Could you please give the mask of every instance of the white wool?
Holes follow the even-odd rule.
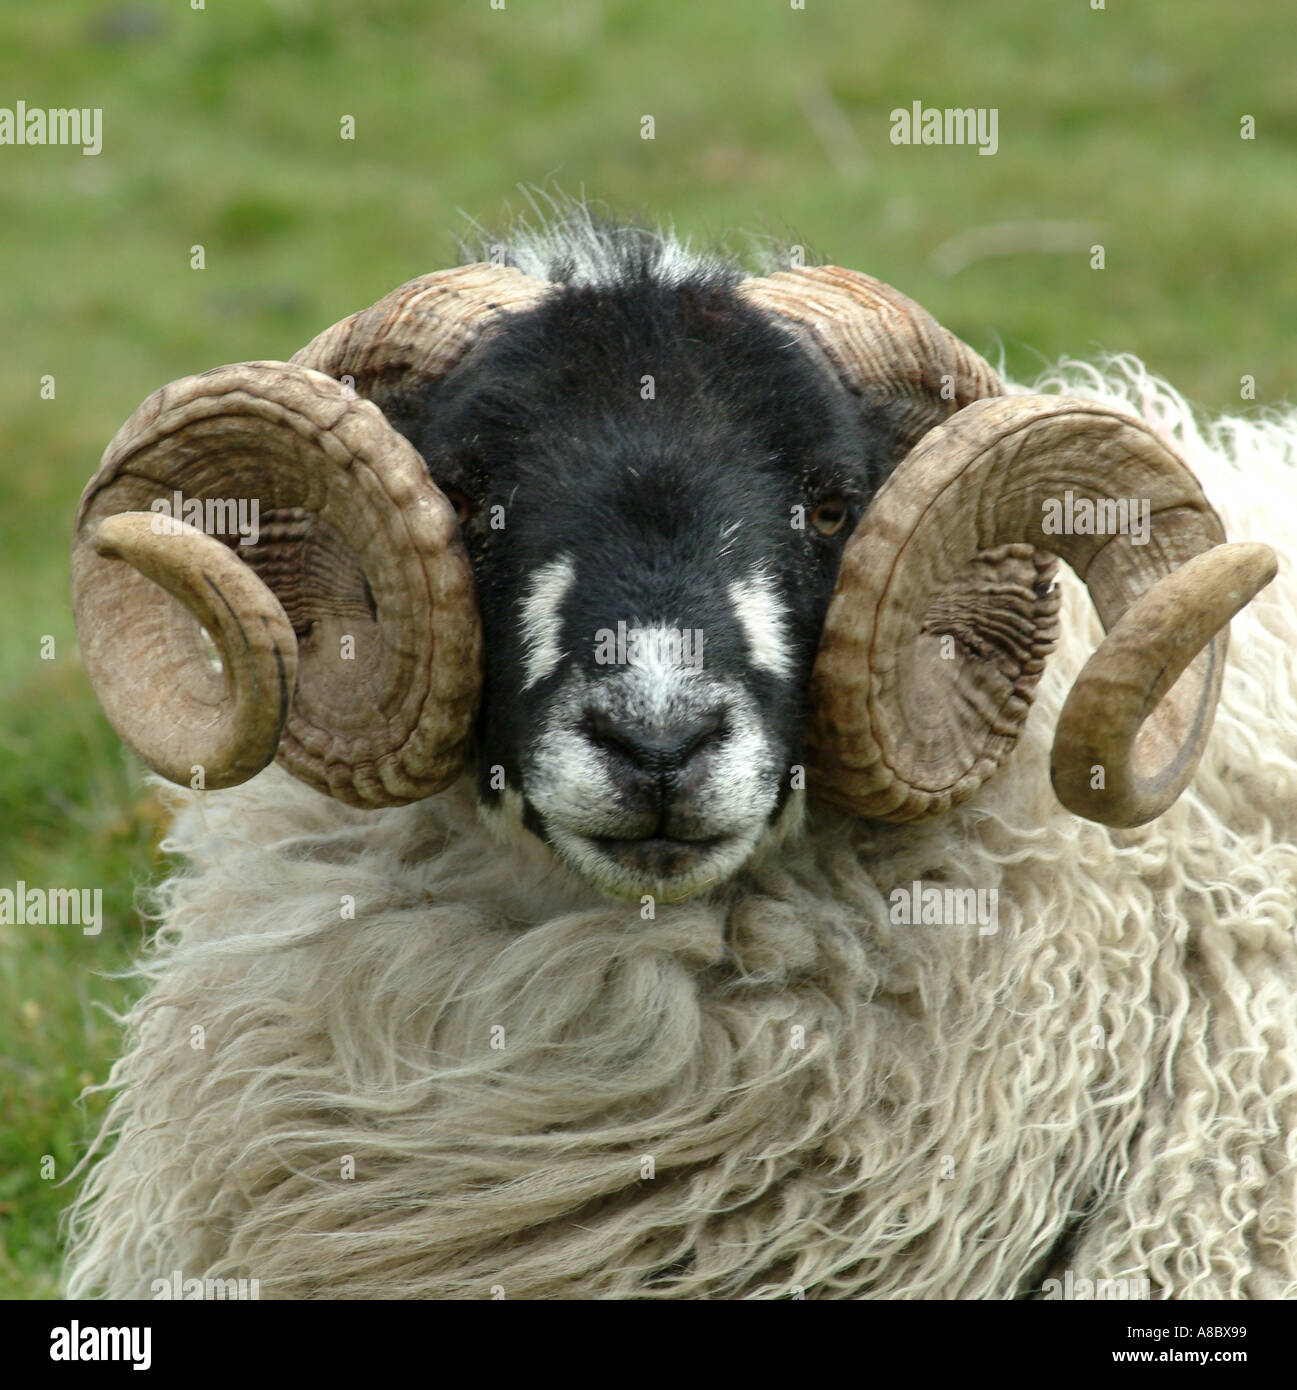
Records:
[[[1297,414],[1196,422],[1180,397],[1127,357],[1098,369],[1067,363],[1036,388],[1088,395],[1142,414],[1184,455],[1236,539],[1267,539],[1281,553],[1280,577],[1233,622],[1230,659],[1213,734],[1191,789],[1158,821],[1114,832],[1065,813],[1049,790],[1048,749],[1064,693],[1100,635],[1080,584],[1065,574],[1064,632],[1015,755],[968,805],[917,828],[857,821],[812,803],[804,825],[712,898],[658,906],[654,921],[575,882],[538,842],[499,843],[478,820],[468,782],[417,806],[366,813],[328,800],[274,768],[234,790],[184,795],[170,844],[192,867],[166,883],[146,995],[131,1013],[101,1158],[74,1206],[69,1293],[148,1296],[154,1278],[256,1277],[265,1297],[586,1297],[1011,1297],[1032,1294],[1048,1278],[1149,1279],[1153,1297],[1277,1297],[1297,1295],[1297,600]],[[892,924],[888,895],[914,882],[998,891],[998,930]]]

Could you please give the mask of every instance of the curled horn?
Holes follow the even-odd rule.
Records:
[[[352,805],[397,805],[432,794],[451,782],[463,765],[480,690],[481,635],[471,571],[451,505],[429,478],[422,459],[374,404],[450,370],[500,314],[530,306],[546,287],[514,270],[479,264],[419,278],[320,335],[290,362],[246,362],[175,381],[149,397],[112,440],[78,507],[72,563],[73,607],[86,670],[113,727],[146,763],[173,781],[220,788],[248,779],[275,757],[297,778]],[[256,505],[258,537],[206,534],[187,524],[189,504],[204,516],[213,507],[227,521]],[[169,513],[177,493],[186,503],[178,520]]]
[[[1058,596],[1051,586],[1056,555],[1083,579],[1108,634],[1076,681],[1055,730],[1050,773],[1059,799],[1077,815],[1113,826],[1137,826],[1166,811],[1186,786],[1206,744],[1223,675],[1229,619],[1274,576],[1277,560],[1268,546],[1226,544],[1222,525],[1187,467],[1147,423],[1090,401],[1055,396],[1006,396],[991,367],[911,301],[871,278],[829,266],[744,282],[748,297],[781,316],[832,363],[845,389],[901,419],[898,443],[909,450],[862,517],[844,552],[813,673],[807,759],[818,794],[863,815],[906,822],[929,817],[969,798],[1015,744],[1057,633]],[[1045,515],[1068,493],[1093,503],[1118,496],[1148,502],[1150,527],[1146,545],[1131,535],[1054,534],[1045,530]]]

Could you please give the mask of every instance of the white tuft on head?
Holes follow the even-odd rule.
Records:
[[[738,281],[748,273],[726,253],[696,251],[670,228],[637,227],[608,218],[584,200],[524,188],[536,221],[521,218],[498,240],[475,226],[476,236],[463,249],[470,260],[501,260],[538,280],[561,282],[575,288],[614,287],[646,275],[658,284],[674,287],[691,280]]]

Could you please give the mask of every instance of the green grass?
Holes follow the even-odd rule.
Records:
[[[104,1010],[129,1001],[129,985],[115,979],[143,940],[135,895],[160,869],[157,811],[99,714],[77,660],[66,582],[67,544],[76,497],[108,439],[141,399],[165,381],[227,361],[289,355],[318,330],[413,275],[451,261],[463,211],[491,225],[526,205],[515,185],[546,181],[676,225],[701,241],[732,233],[782,236],[899,285],[980,350],[999,351],[1019,377],[1059,354],[1129,349],[1210,410],[1240,409],[1239,377],[1255,375],[1260,406],[1297,394],[1297,260],[1291,252],[1297,217],[1297,90],[1291,80],[1297,13],[1270,0],[1183,0],[1173,5],[1002,0],[993,7],[943,0],[870,7],[838,0],[652,5],[620,0],[467,0],[206,2],[7,6],[0,18],[0,106],[102,106],[104,151],[0,146],[0,556],[4,619],[0,626],[0,884],[103,888],[104,930],[0,926],[0,1297],[51,1296],[58,1286],[56,1219],[69,1191],[60,1187],[103,1104],[77,1105],[82,1086],[105,1078],[118,1041]],[[891,145],[889,111],[912,103],[999,109],[999,153]],[[990,253],[945,274],[942,247],[973,228],[1081,223],[1071,251],[1015,250],[1004,234],[990,233]],[[1090,227],[1106,250],[1106,269],[1089,268]],[[1257,139],[1238,138],[1242,115],[1255,116]],[[206,270],[189,269],[192,245],[205,247]],[[342,116],[355,116],[356,140],[339,138]],[[640,139],[642,115],[655,117],[656,139]],[[40,398],[43,375],[55,377],[55,399]]]

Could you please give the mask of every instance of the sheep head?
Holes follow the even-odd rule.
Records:
[[[808,791],[860,815],[908,822],[939,813],[971,796],[1013,748],[1057,631],[1056,556],[1085,580],[1108,635],[1073,686],[1055,735],[1051,773],[1060,801],[1079,816],[1129,826],[1160,815],[1187,785],[1206,741],[1222,678],[1229,620],[1275,573],[1268,547],[1231,544],[1189,470],[1147,423],[1077,398],[1007,395],[989,365],[910,300],[870,277],[833,267],[642,286],[656,307],[607,291],[546,283],[507,266],[475,265],[423,277],[323,333],[289,362],[248,362],[177,381],[151,396],[119,431],[80,501],[73,558],[73,605],[87,670],[112,725],[149,766],[173,781],[219,787],[241,783],[274,759],[315,788],[358,806],[402,805],[442,790],[473,762],[483,805],[526,823],[588,880],[607,892],[681,898],[733,875],[785,813],[803,761]],[[1148,499],[1149,535],[1054,533],[1048,505],[1061,496]],[[207,534],[156,509],[176,493],[194,501],[256,499],[260,533],[254,544]],[[637,391],[661,359],[673,409],[603,410],[618,382]]]

